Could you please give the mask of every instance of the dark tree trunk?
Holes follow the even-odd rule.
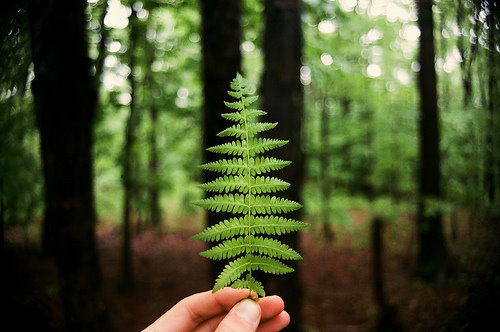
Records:
[[[352,144],[350,139],[343,142],[340,148],[338,153],[341,160],[341,172],[346,175],[344,179],[340,180],[341,184],[348,194],[353,194],[352,177],[352,165],[351,156]],[[340,102],[342,111],[342,118],[346,123],[351,112],[351,104],[352,102],[349,97],[344,96],[340,98]],[[348,133],[344,133],[344,137],[346,137]]]
[[[95,213],[93,189],[92,153],[93,141],[93,121],[96,110],[96,91],[90,74],[91,62],[88,56],[85,9],[85,2],[54,0],[52,1],[30,1],[29,6],[29,15],[35,78],[32,86],[38,126],[40,131],[46,202],[45,222],[50,225],[50,238],[52,250],[61,281],[61,292],[65,313],[65,323],[68,331],[102,331],[107,330],[108,325],[100,288],[101,278],[95,234]]]
[[[488,89],[488,115],[489,119],[488,124],[486,142],[485,188],[489,204],[492,206],[499,201],[497,197],[500,191],[500,137],[498,130],[500,127],[500,115],[498,111],[499,104],[498,97],[500,93],[498,85],[498,61],[500,58],[495,48],[500,44],[500,40],[497,40],[498,36],[498,31],[496,27],[500,22],[500,5],[499,1],[494,0],[484,1],[484,7],[488,8],[486,21],[488,26],[488,61],[489,69],[487,89]],[[493,208],[491,212],[498,214],[500,213],[498,208]]]
[[[241,17],[241,5],[239,0],[200,0],[202,17],[202,61],[203,95],[204,99],[203,110],[203,147],[207,148],[221,143],[216,134],[228,127],[228,123],[219,116],[227,111],[223,102],[231,99],[226,92],[230,89],[230,82],[241,69],[241,59],[240,46],[242,33],[240,21]],[[221,213],[207,212],[207,226],[213,225],[226,218]],[[218,160],[218,156],[203,149],[203,162],[206,163]],[[215,279],[224,266],[224,262],[216,261],[212,265],[212,273]],[[216,173],[206,171],[202,173],[203,183],[215,179]]]
[[[288,139],[289,143],[284,147],[278,150],[273,154],[278,158],[292,161],[292,164],[276,175],[292,185],[284,194],[287,198],[299,202],[302,187],[304,172],[304,160],[301,141],[303,110],[303,87],[300,81],[300,72],[303,41],[301,23],[302,4],[300,0],[265,0],[265,30],[264,39],[265,67],[262,84],[263,108],[268,114],[265,121],[280,123],[276,128],[269,132],[269,137],[274,138]],[[294,263],[292,267],[297,271],[280,277],[277,287],[278,294],[284,299],[292,319],[289,327],[289,331],[300,331],[300,313],[302,293],[299,277],[298,264]],[[294,248],[298,247],[298,233],[293,234],[283,237],[284,241]],[[294,213],[288,214],[290,218],[300,219],[300,210]]]
[[[152,94],[156,88],[153,78],[153,74],[151,67],[155,59],[154,45],[148,42],[146,43],[147,51],[146,69],[145,67],[146,74],[144,78],[144,83],[148,91],[149,103],[150,126],[149,137],[149,158],[148,167],[149,177],[148,186],[149,214],[148,218],[152,226],[159,226],[161,218],[160,195],[160,179],[159,172],[158,137],[158,120],[159,110],[155,100]]]
[[[0,239],[1,243],[0,252],[0,258],[3,262],[4,255],[5,243],[4,226],[5,228],[5,208],[4,197],[3,186],[3,182],[0,178]]]
[[[437,81],[434,65],[435,52],[434,48],[433,25],[432,0],[417,0],[418,23],[421,31],[419,54],[419,60],[421,67],[418,77],[418,84],[420,95],[419,145],[418,201],[417,222],[417,244],[418,248],[416,265],[415,276],[427,282],[441,282],[447,278],[449,270],[448,257],[442,225],[441,212],[437,210],[430,210],[429,201],[440,199],[440,159],[439,142],[440,144],[436,85]]]
[[[158,108],[154,105],[150,105],[151,128],[149,140],[150,146],[149,172],[150,176],[149,191],[149,215],[152,226],[158,226],[161,219],[160,196],[160,189],[158,181],[159,179],[159,169],[157,137]]]
[[[330,146],[329,142],[330,132],[330,119],[328,115],[328,108],[327,97],[323,97],[323,103],[321,112],[320,135],[320,153],[319,157],[320,167],[320,185],[322,197],[322,217],[323,235],[327,243],[329,243],[334,240],[335,235],[332,229],[330,219],[331,210],[330,207],[330,200],[332,184],[330,180],[330,175],[328,171],[329,167]]]
[[[480,34],[479,30],[480,26],[479,22],[475,22],[474,28],[475,42],[470,44],[468,52],[466,49],[464,34],[457,37],[457,48],[463,61],[460,62],[461,70],[463,93],[463,106],[466,107],[472,103],[472,94],[473,90],[472,81],[472,64],[474,60],[479,43],[476,37]],[[463,0],[457,0],[457,4],[456,23],[461,32],[463,28],[463,22],[469,18],[464,7]]]
[[[403,329],[396,307],[390,304],[387,299],[384,285],[383,266],[384,242],[383,238],[384,230],[384,222],[381,218],[377,216],[373,218],[371,227],[372,257],[373,290],[374,301],[377,308],[377,319],[375,329],[375,331],[386,332],[391,332],[402,331]]]
[[[133,285],[132,259],[131,240],[131,225],[132,201],[135,196],[136,189],[136,185],[133,173],[133,162],[134,160],[133,151],[136,138],[136,133],[139,122],[139,116],[136,103],[136,81],[134,77],[136,62],[134,51],[138,40],[138,32],[135,12],[133,12],[130,18],[129,53],[129,64],[131,72],[129,78],[131,92],[131,99],[129,107],[129,116],[127,120],[125,131],[125,140],[123,150],[122,180],[124,192],[123,211],[122,238],[122,272],[121,279],[122,287],[127,288]]]

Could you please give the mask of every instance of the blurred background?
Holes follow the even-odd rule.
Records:
[[[255,85],[261,108],[270,114],[263,121],[280,121],[274,135],[291,141],[279,156],[292,161],[291,171],[276,174],[292,184],[289,195],[305,207],[295,217],[310,224],[309,228],[287,239],[304,257],[291,277],[271,279],[267,288],[283,296],[293,319],[289,331],[478,331],[494,319],[499,298],[500,136],[500,32],[499,1],[493,0],[145,0],[17,1],[2,5],[0,55],[0,215],[2,230],[2,288],[8,327],[23,330],[133,331],[142,329],[183,297],[212,287],[215,268],[197,254],[206,246],[189,238],[222,217],[207,215],[191,203],[204,195],[197,185],[208,178],[198,166],[214,159],[203,150],[218,143],[215,134],[228,126],[220,117],[231,79],[240,72]]]

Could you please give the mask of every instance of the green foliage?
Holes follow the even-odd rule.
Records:
[[[265,236],[281,234],[300,230],[308,225],[304,223],[276,216],[273,214],[290,212],[301,208],[300,204],[290,200],[265,194],[285,190],[289,187],[288,183],[277,178],[256,175],[283,168],[290,162],[258,155],[285,145],[288,141],[255,137],[260,133],[275,127],[277,123],[264,123],[256,121],[258,117],[267,113],[250,107],[258,98],[252,95],[252,88],[241,75],[237,74],[236,78],[231,83],[231,90],[227,93],[238,100],[234,102],[225,102],[227,107],[237,112],[221,114],[224,118],[238,123],[220,132],[217,136],[233,136],[235,140],[207,149],[212,152],[238,156],[242,158],[225,159],[202,165],[204,169],[226,174],[210,182],[202,184],[201,188],[208,192],[223,193],[194,202],[199,206],[211,211],[226,212],[243,215],[225,220],[204,230],[192,239],[204,241],[223,241],[217,245],[201,253],[203,257],[214,260],[236,258],[227,264],[217,279],[212,292],[215,292],[229,285],[234,288],[247,288],[261,296],[266,296],[261,283],[252,277],[252,271],[261,270],[267,273],[280,274],[294,271],[278,260],[298,260],[302,257],[291,248],[277,240]],[[254,236],[259,233],[264,236]]]

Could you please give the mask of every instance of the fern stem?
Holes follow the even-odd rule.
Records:
[[[243,94],[243,90],[241,98],[243,107],[241,112],[244,116],[245,133],[246,145],[246,163],[248,172],[247,176],[248,186],[248,210],[247,214],[248,218],[248,227],[247,236],[251,235],[251,218],[252,214],[251,209],[251,198],[252,192],[251,179],[250,156],[250,149],[249,147],[250,141],[247,122],[247,115],[245,111],[245,106]],[[250,279],[252,276],[252,270],[250,267],[249,272]],[[249,298],[251,298],[251,289],[249,289]],[[251,246],[250,238],[248,236],[249,246]]]

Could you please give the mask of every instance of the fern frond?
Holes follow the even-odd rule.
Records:
[[[200,255],[209,259],[217,260],[235,257],[243,253],[252,253],[256,252],[262,255],[268,255],[266,256],[290,260],[298,260],[302,258],[299,254],[288,246],[282,243],[278,240],[260,237],[255,237],[251,235],[228,240],[218,245],[200,253]]]
[[[245,125],[237,124],[230,127],[224,130],[217,134],[217,136],[221,137],[234,136],[238,138],[244,137],[246,135],[253,138],[256,134],[276,127],[277,123],[257,123],[248,123]]]
[[[272,158],[266,157],[258,157],[250,159],[248,167],[250,168],[250,175],[257,175],[269,172],[269,171],[273,171],[282,169],[291,164],[291,161],[286,161],[271,157]]]
[[[267,112],[261,110],[255,109],[246,109],[241,112],[241,113],[246,119],[248,121],[252,121],[259,117],[267,114]]]
[[[277,178],[271,177],[267,177],[260,176],[256,177],[251,177],[251,194],[257,194],[273,192],[285,190],[289,188],[290,184]]]
[[[225,106],[232,109],[238,110],[240,111],[244,109],[244,103],[240,101],[236,101],[238,102],[224,102]]]
[[[221,117],[228,120],[237,122],[244,123],[245,119],[239,112],[234,112],[232,113],[225,113],[221,114]]]
[[[200,185],[200,188],[208,192],[225,192],[227,193],[231,191],[237,190],[242,193],[248,193],[248,181],[246,177],[241,175],[239,177],[238,175],[234,176],[230,175],[231,176],[226,176],[220,177],[210,182],[206,183]]]
[[[220,212],[225,212],[240,213],[244,214],[248,212],[248,198],[243,195],[235,194],[227,194],[223,195],[218,195],[200,200],[194,202],[194,204],[211,211]]]
[[[221,117],[228,120],[243,123],[247,120],[250,121],[255,119],[260,116],[265,115],[268,113],[266,112],[261,110],[255,109],[246,109],[240,112],[226,113],[221,114]],[[238,107],[235,105],[233,105],[233,107]]]
[[[243,217],[236,217],[225,220],[215,225],[209,227],[205,229],[200,233],[192,237],[193,240],[204,241],[210,242],[211,241],[218,241],[222,239],[226,239],[237,235],[241,235],[245,234],[248,230],[248,216]]]
[[[266,294],[263,285],[248,274],[247,274],[245,278],[246,279],[239,279],[234,282],[231,286],[233,288],[239,289],[244,288],[254,290],[259,296],[264,297]]]
[[[244,161],[242,158],[234,158],[229,160],[223,159],[213,162],[204,164],[200,166],[202,169],[222,173],[231,174],[235,174],[240,175],[248,169],[248,165]]]
[[[279,261],[275,259],[263,256],[257,256],[250,254],[246,255],[228,263],[218,277],[214,286],[213,293],[229,285],[240,277],[244,272],[248,271],[261,270],[264,272],[274,274],[283,274],[295,271]]]
[[[207,151],[215,153],[219,153],[233,155],[238,155],[240,156],[244,154],[247,150],[247,142],[243,140],[243,141],[238,140],[236,141],[228,142],[223,144],[208,148],[207,147]]]
[[[264,289],[261,283],[252,277],[252,271],[261,270],[267,273],[281,274],[294,271],[279,260],[298,260],[302,257],[287,245],[267,236],[289,233],[305,228],[307,224],[283,217],[273,215],[298,210],[302,205],[291,200],[266,194],[288,189],[290,184],[275,177],[259,176],[268,172],[279,170],[289,165],[291,161],[286,161],[271,157],[256,156],[286,145],[289,141],[255,136],[276,127],[276,123],[259,122],[258,118],[267,112],[249,107],[259,99],[253,94],[254,88],[238,73],[231,84],[232,91],[227,93],[237,100],[224,104],[235,112],[221,114],[223,118],[237,123],[218,133],[219,137],[235,137],[232,141],[208,148],[210,152],[232,155],[236,157],[203,164],[200,168],[224,174],[214,180],[200,185],[204,191],[220,193],[194,203],[210,211],[243,214],[239,217],[232,217],[207,228],[193,237],[194,240],[222,242],[199,254],[211,260],[227,259],[231,260],[219,275],[214,285],[213,292],[228,286],[239,288],[247,288],[261,296],[265,295]]]
[[[261,195],[259,196],[250,196],[250,210],[252,214],[264,214],[281,213],[285,213],[296,210],[301,209],[302,205],[296,202],[286,199],[275,196]]]
[[[193,240],[204,241],[208,242],[217,241],[233,237],[237,235],[252,234],[259,234],[280,235],[297,231],[306,228],[308,224],[283,217],[271,216],[251,216],[249,221],[248,214],[244,217],[236,217],[225,220],[218,223],[205,229],[200,233],[192,237]]]
[[[259,139],[254,139],[249,141],[248,146],[250,156],[254,156],[254,155],[266,152],[285,145],[289,142],[286,140],[271,139],[263,138],[257,138]]]
[[[289,233],[301,230],[309,226],[308,224],[295,220],[282,217],[274,216],[255,216],[252,223],[251,228],[252,234],[259,234],[280,235]]]

